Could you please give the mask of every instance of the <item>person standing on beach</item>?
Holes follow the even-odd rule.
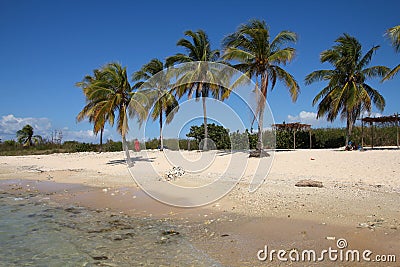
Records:
[[[138,140],[139,139],[135,139],[134,144],[135,151],[138,152],[140,151],[140,144]]]

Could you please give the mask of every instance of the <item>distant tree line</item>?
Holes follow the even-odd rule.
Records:
[[[17,132],[17,141],[13,140],[0,141],[0,155],[15,155],[38,154],[64,153],[87,152],[97,152],[101,151],[100,144],[89,143],[74,141],[67,141],[60,143],[44,139],[40,137],[33,138],[33,129],[25,126],[23,133],[28,129],[29,136],[22,134],[21,130]],[[222,126],[214,124],[208,124],[208,138],[212,140],[209,144],[213,149],[226,150],[231,150],[257,149],[258,135],[247,130],[243,132],[236,131],[232,132]],[[375,146],[392,146],[396,145],[396,127],[392,125],[383,125],[379,126],[375,126],[373,132],[370,127],[355,126],[350,137],[351,141],[358,146],[362,144],[362,132],[364,132],[364,146],[371,146],[372,142],[372,132]],[[312,149],[337,148],[342,147],[347,133],[346,128],[317,128],[311,130]],[[191,126],[186,139],[164,139],[164,147],[173,150],[198,150],[201,145],[204,138],[204,127],[203,124],[199,126]],[[268,130],[263,132],[264,143],[266,148],[289,149],[293,149],[293,132],[289,130],[274,131]],[[310,148],[310,137],[308,131],[296,131],[296,149],[306,149]],[[118,141],[108,140],[102,147],[102,151],[109,152],[122,151],[122,142]],[[159,149],[160,145],[158,137],[140,142],[140,149]],[[132,141],[127,143],[130,149],[134,150],[134,142]],[[40,140],[40,142],[35,141],[31,141],[31,145],[26,145],[29,140],[31,134],[31,139]]]
[[[33,127],[30,125],[25,125],[21,130],[16,131],[16,140],[6,140],[4,141],[0,140],[0,155],[15,155],[38,154],[63,153],[68,153],[92,151],[100,151],[100,145],[96,144],[74,141],[68,141],[62,142],[62,131],[58,130],[52,131],[51,135],[51,139],[46,139],[39,135],[35,135]],[[122,150],[122,141],[116,142],[109,140],[103,146],[103,150],[110,152]]]
[[[217,149],[231,149],[235,150],[250,149],[256,149],[258,138],[257,133],[252,133],[247,130],[243,133],[238,131],[230,133],[228,129],[214,124],[208,124],[208,132],[209,138],[213,140]],[[311,130],[312,149],[325,149],[343,147],[346,137],[347,132],[346,128],[317,128]],[[204,137],[204,130],[203,125],[199,126],[192,126],[187,136],[194,139],[165,139],[164,144],[170,149],[197,150]],[[269,130],[263,132],[264,143],[266,148],[289,149],[293,149],[293,132],[288,130],[282,131],[275,131]],[[373,132],[375,146],[392,146],[396,145],[396,127],[389,125],[384,125],[380,126],[375,126]],[[364,131],[360,126],[355,126],[349,139],[356,145],[361,145],[362,141],[362,130],[364,132],[364,146],[371,146],[372,142],[372,129],[369,127],[364,127]],[[296,148],[301,149],[306,149],[310,148],[310,137],[308,131],[296,131]],[[159,148],[159,144],[158,139],[154,138],[143,143],[141,148],[151,149],[155,149]]]

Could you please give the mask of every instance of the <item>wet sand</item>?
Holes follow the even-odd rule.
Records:
[[[378,219],[375,226],[358,228],[355,224],[337,224],[314,219],[299,219],[296,215],[274,216],[245,216],[240,212],[235,212],[239,207],[227,197],[216,203],[200,208],[180,208],[169,206],[154,200],[137,188],[127,187],[99,188],[76,184],[57,183],[52,181],[24,180],[4,180],[0,182],[0,190],[17,195],[21,193],[35,193],[40,198],[48,198],[66,207],[75,206],[81,206],[97,210],[104,210],[136,217],[167,221],[177,229],[198,249],[223,266],[288,266],[287,262],[282,263],[277,260],[264,262],[257,259],[257,252],[267,244],[270,249],[297,250],[312,249],[320,251],[329,247],[336,248],[337,239],[345,238],[349,245],[349,249],[370,250],[377,254],[395,254],[399,258],[400,246],[400,232],[392,225],[388,225]],[[307,263],[308,266],[332,266],[332,262],[325,261],[316,263]],[[354,262],[350,263],[341,262],[339,266],[354,266]],[[384,263],[379,266],[399,266],[395,264]],[[375,266],[364,262],[357,266]],[[296,266],[304,266],[304,263],[290,263]]]

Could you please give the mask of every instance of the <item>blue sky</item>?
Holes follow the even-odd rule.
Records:
[[[197,2],[179,1],[41,1],[0,0],[0,139],[15,138],[15,131],[26,123],[32,124],[38,133],[49,136],[52,129],[63,129],[65,139],[97,141],[91,134],[91,125],[85,122],[76,124],[75,117],[85,103],[83,93],[73,85],[94,69],[112,61],[117,61],[128,67],[128,73],[132,73],[153,58],[163,58],[182,51],[176,44],[177,40],[183,37],[183,31],[202,29],[207,32],[214,48],[219,48],[222,37],[236,30],[237,26],[253,18],[263,19],[269,25],[273,36],[286,29],[296,32],[299,36],[296,59],[285,69],[294,75],[301,87],[301,93],[296,103],[292,103],[286,89],[279,83],[267,97],[276,121],[297,121],[310,122],[316,127],[333,126],[325,121],[315,121],[313,115],[316,110],[311,104],[312,99],[322,87],[323,83],[304,86],[304,77],[313,70],[331,67],[319,62],[319,53],[331,47],[338,36],[346,32],[358,38],[362,44],[365,52],[374,45],[381,45],[371,64],[393,67],[399,63],[400,59],[383,35],[386,29],[399,24],[400,1],[327,1],[201,1]],[[378,80],[369,82],[383,94],[387,102],[384,114],[392,114],[400,111],[398,102],[400,97],[400,75],[382,85]],[[115,131],[107,125],[106,138],[120,139]],[[154,134],[158,131],[155,123]]]

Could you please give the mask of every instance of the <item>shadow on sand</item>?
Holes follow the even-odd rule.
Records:
[[[147,162],[154,162],[154,159],[156,158],[151,158],[135,157],[131,157],[131,159],[132,163],[140,161]],[[110,160],[108,163],[107,161],[107,165],[116,165],[127,164],[127,163],[126,159],[121,159],[119,160]]]

